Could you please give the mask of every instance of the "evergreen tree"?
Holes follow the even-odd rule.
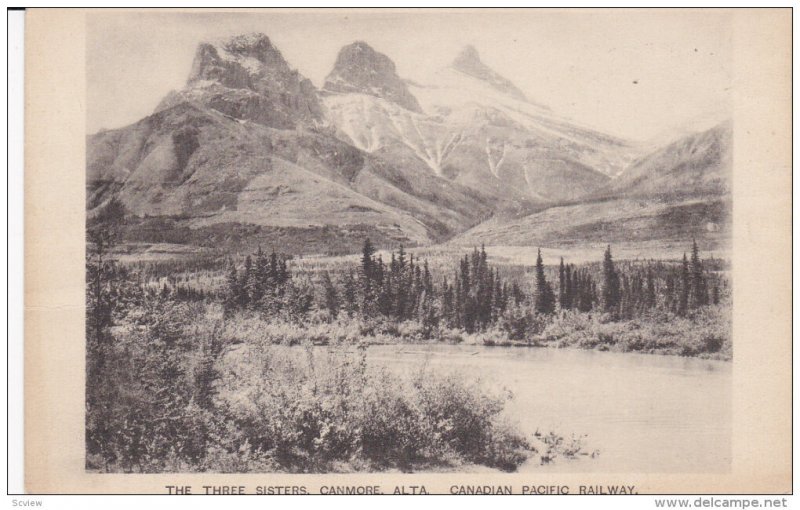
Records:
[[[492,306],[492,321],[495,322],[503,313],[506,307],[506,297],[504,291],[504,286],[499,275],[499,271],[495,268],[494,287]]]
[[[244,266],[240,281],[240,286],[242,290],[240,297],[241,306],[248,306],[250,303],[250,299],[253,283],[253,279],[252,260],[250,255],[246,255]]]
[[[475,318],[473,292],[473,285],[471,280],[470,261],[470,257],[466,255],[461,261],[460,272],[460,294],[459,313],[461,326],[469,333],[474,332]]]
[[[374,283],[374,262],[373,257],[375,250],[369,238],[366,238],[362,249],[362,254],[359,278],[360,282],[361,298],[360,309],[362,314],[367,317],[373,316],[376,310],[376,291]]]
[[[693,308],[708,305],[708,294],[706,282],[704,275],[702,261],[700,260],[698,247],[696,241],[693,240],[690,268],[690,281],[691,285],[690,296],[690,303]]]
[[[610,245],[608,245],[604,255],[603,268],[603,307],[606,312],[614,312],[618,311],[620,300],[620,285],[619,276],[615,268],[612,257]]]
[[[514,304],[518,306],[522,304],[524,300],[524,295],[517,282],[512,282],[511,291],[512,300]]]
[[[457,272],[454,278],[453,301],[453,323],[452,327],[459,328],[463,327],[463,315],[464,305],[463,303],[464,299],[462,285],[462,280]]]
[[[672,269],[667,274],[665,279],[664,296],[664,305],[666,309],[674,312],[677,311],[676,299],[675,284],[675,279]]]
[[[685,253],[684,253],[681,266],[680,279],[680,292],[677,311],[679,315],[685,315],[688,310],[691,288],[691,275],[687,258]]]
[[[543,314],[549,314],[553,313],[555,306],[555,297],[551,287],[545,278],[543,263],[541,255],[541,250],[538,250],[536,265],[536,284],[534,305],[536,312]]]
[[[456,327],[456,323],[454,303],[454,293],[453,288],[449,285],[446,277],[444,277],[442,285],[442,303],[441,307],[442,311],[442,316],[448,327]]]
[[[289,281],[291,277],[290,270],[288,269],[286,257],[280,259],[279,265],[278,276],[277,280],[279,285],[282,285]]]
[[[397,256],[396,271],[393,279],[395,295],[394,316],[399,320],[404,320],[407,315],[409,300],[409,284],[407,272],[407,265],[406,255],[403,247],[401,244]]]
[[[269,260],[269,264],[266,276],[267,280],[267,286],[273,294],[279,283],[279,272],[280,274],[278,257],[273,248]]]
[[[344,305],[348,316],[353,317],[358,312],[357,291],[357,286],[352,268],[348,272],[345,278],[344,285]]]
[[[559,297],[558,295],[559,307],[562,309],[566,309],[569,307],[566,306],[567,296],[566,270],[563,257],[561,257],[559,267]]]
[[[652,268],[648,265],[646,276],[646,284],[645,307],[649,309],[656,306],[656,296],[655,281]]]
[[[86,270],[86,322],[87,348],[93,355],[93,362],[97,365],[86,370],[104,370],[105,349],[110,340],[107,329],[112,326],[119,301],[119,289],[124,272],[116,264],[110,255],[119,240],[126,213],[124,205],[117,198],[113,198],[101,208],[96,216],[86,222],[87,249]]]
[[[423,271],[423,285],[424,289],[429,295],[433,295],[433,282],[428,263],[427,258],[424,262]]]
[[[254,266],[251,279],[253,280],[250,286],[250,290],[251,294],[250,299],[254,304],[260,301],[263,296],[268,284],[269,265],[268,260],[261,247],[259,246],[255,256]]]
[[[323,282],[325,306],[332,318],[336,318],[338,315],[340,306],[338,292],[331,279],[329,272],[325,271],[323,274]]]
[[[577,300],[577,307],[579,311],[588,312],[593,309],[594,297],[594,284],[587,269],[583,268],[573,276],[576,286],[575,296]]]
[[[217,363],[221,356],[223,349],[223,343],[220,334],[220,324],[215,324],[209,336],[201,345],[201,350],[200,359],[195,369],[194,386],[194,398],[196,403],[203,409],[213,411],[215,407],[214,404],[214,398],[217,392],[215,385],[221,376],[217,367]]]
[[[563,308],[567,309],[571,309],[574,307],[575,299],[575,288],[574,267],[572,264],[568,264],[565,269],[565,293],[563,305]]]

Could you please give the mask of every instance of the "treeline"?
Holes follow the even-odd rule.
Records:
[[[434,282],[427,260],[421,262],[401,246],[397,252],[392,252],[387,262],[378,254],[368,238],[363,245],[361,259],[357,267],[351,268],[338,275],[323,270],[315,288],[293,282],[286,266],[286,261],[273,253],[268,259],[260,249],[253,257],[247,256],[240,271],[231,260],[228,271],[224,303],[227,314],[242,308],[256,309],[267,315],[280,313],[282,306],[294,310],[294,318],[303,318],[311,311],[316,301],[316,310],[323,310],[331,320],[341,316],[369,319],[383,319],[391,322],[418,321],[428,335],[439,325],[471,332],[484,329],[497,322],[510,305],[519,307],[527,299],[518,284],[505,282],[500,276],[498,269],[489,267],[485,249],[476,250],[462,258],[451,279],[444,277],[438,284]],[[298,306],[298,296],[302,296],[302,306]]]
[[[434,466],[477,464],[511,471],[535,454],[525,435],[508,425],[502,415],[505,399],[463,378],[426,371],[403,377],[368,369],[365,349],[325,351],[286,349],[256,341],[244,344],[232,331],[240,324],[236,318],[219,318],[213,294],[201,300],[174,287],[151,285],[136,271],[116,263],[112,250],[119,239],[124,209],[114,200],[87,223],[85,468],[92,471],[149,473],[162,472],[320,472],[398,469],[406,471]],[[296,313],[291,320],[306,319],[312,305],[309,285],[290,274],[285,258],[260,252],[246,259],[241,270],[230,264],[225,309],[249,308],[271,313]],[[559,451],[562,438],[552,434],[546,458]],[[242,406],[242,393],[253,398]],[[247,351],[244,360],[235,354]]]
[[[559,269],[559,301],[561,309],[577,309],[584,312],[598,309],[620,319],[632,319],[655,308],[684,316],[694,310],[710,304],[718,304],[726,290],[726,281],[715,272],[707,270],[699,254],[697,243],[693,240],[690,258],[685,253],[681,262],[677,264],[660,261],[632,262],[628,261],[618,264],[613,260],[610,246],[605,250],[603,262],[599,264],[588,264],[579,269],[570,264],[565,265],[562,259]],[[600,288],[593,282],[596,277],[600,282]],[[580,283],[574,289],[576,277]]]
[[[264,309],[276,311],[281,309],[287,283],[291,277],[285,257],[279,257],[274,251],[268,256],[260,247],[253,257],[248,255],[245,259],[242,271],[238,271],[234,262],[229,259],[224,300],[226,311],[247,307],[252,308],[259,307]]]
[[[261,311],[267,318],[278,316],[303,321],[316,311],[328,321],[344,316],[365,319],[380,319],[390,322],[416,321],[422,326],[425,336],[430,338],[437,329],[448,328],[472,333],[496,327],[504,331],[514,340],[541,329],[548,316],[568,310],[603,313],[610,320],[633,319],[656,309],[684,316],[703,306],[719,303],[725,283],[716,273],[705,269],[696,242],[692,243],[691,255],[678,264],[661,262],[614,262],[610,246],[606,249],[602,263],[577,266],[561,261],[552,284],[547,275],[554,275],[552,268],[545,268],[539,251],[531,279],[526,275],[518,281],[509,281],[501,275],[500,269],[489,264],[485,248],[475,249],[461,258],[451,274],[433,275],[427,260],[421,260],[406,252],[402,246],[385,261],[367,238],[364,243],[358,265],[338,272],[323,271],[295,280],[287,266],[287,258],[274,254],[268,255],[260,249],[252,256],[246,257],[240,269],[230,260],[223,299],[227,314],[246,308]]]

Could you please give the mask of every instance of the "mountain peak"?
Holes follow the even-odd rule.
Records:
[[[519,100],[525,101],[527,100],[523,92],[514,85],[511,81],[500,75],[483,63],[476,48],[471,45],[466,45],[460,52],[453,61],[451,65],[452,68],[462,73],[485,82],[494,88]]]
[[[229,37],[209,42],[203,42],[199,44],[188,83],[199,80],[219,79],[220,68],[234,64],[251,77],[251,81],[259,75],[263,75],[265,70],[269,70],[282,74],[290,74],[292,70],[280,52],[265,34],[256,32]]]
[[[468,67],[476,65],[483,65],[477,50],[473,45],[468,44],[462,48],[462,49],[453,61],[453,67],[457,68],[462,67]]]
[[[257,32],[237,35],[210,43],[214,47],[221,58],[252,58],[263,64],[270,66],[277,66],[283,69],[288,69],[289,67],[279,50],[273,45],[268,36],[263,33]]]
[[[181,91],[170,93],[159,105],[158,110],[186,101],[202,104],[237,119],[248,120],[281,129],[292,129],[299,124],[312,125],[322,120],[323,113],[313,84],[289,66],[281,53],[264,33],[248,33],[210,42],[201,42],[197,48],[186,87]]]
[[[327,76],[323,90],[336,93],[360,93],[376,96],[395,103],[411,111],[421,112],[421,108],[415,97],[409,92],[405,83],[397,74],[394,62],[387,56],[373,49],[370,45],[363,41],[357,41],[343,47],[338,54],[333,70]]]
[[[220,40],[220,43],[224,45],[231,51],[245,51],[253,49],[268,47],[272,47],[271,41],[267,35],[261,32],[252,32],[243,34],[236,35]]]

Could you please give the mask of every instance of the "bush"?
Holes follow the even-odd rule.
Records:
[[[481,464],[511,471],[532,454],[524,437],[504,422],[501,416],[507,396],[490,394],[476,382],[454,375],[436,375],[424,369],[409,378],[402,378],[387,371],[367,368],[364,350],[336,350],[325,353],[318,350],[274,346],[260,347],[242,346],[225,358],[226,374],[222,395],[238,423],[242,424],[256,451],[265,452],[282,468],[289,471],[318,472],[350,466],[367,466],[371,469],[397,468],[406,471],[433,465]]]
[[[239,311],[224,320],[221,305],[167,302],[158,297],[142,313],[131,315],[137,321],[116,326],[103,354],[104,367],[92,365],[93,383],[87,398],[87,469],[132,472],[276,472],[322,472],[395,469],[410,471],[423,468],[478,464],[511,471],[534,453],[526,438],[502,418],[508,395],[489,392],[478,382],[452,374],[434,373],[425,369],[402,376],[367,365],[365,344],[353,345],[365,324],[354,321],[306,324],[305,328],[285,321],[266,322],[254,311]],[[419,339],[417,322],[400,323],[398,332],[408,339]],[[373,332],[372,341],[382,340],[384,321],[366,324]],[[323,339],[327,347],[312,346]]]
[[[563,312],[548,324],[542,335],[546,343],[560,347],[571,346],[590,349],[611,350],[626,352],[640,352],[731,359],[731,350],[729,309],[724,305],[714,305],[695,310],[684,317],[660,310],[653,310],[641,318],[615,321],[607,321],[605,315],[596,315],[574,312]]]

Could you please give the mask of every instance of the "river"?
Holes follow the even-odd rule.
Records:
[[[369,347],[368,362],[386,365],[392,370],[406,371],[425,363],[438,371],[452,370],[480,377],[486,384],[505,387],[514,394],[506,410],[526,433],[553,430],[566,437],[586,435],[583,441],[586,452],[599,451],[597,457],[581,456],[576,460],[558,459],[555,463],[543,466],[536,461],[520,466],[520,471],[645,473],[650,472],[727,472],[731,467],[731,364],[726,362],[666,356],[564,349],[487,347],[470,345],[388,345]]]

